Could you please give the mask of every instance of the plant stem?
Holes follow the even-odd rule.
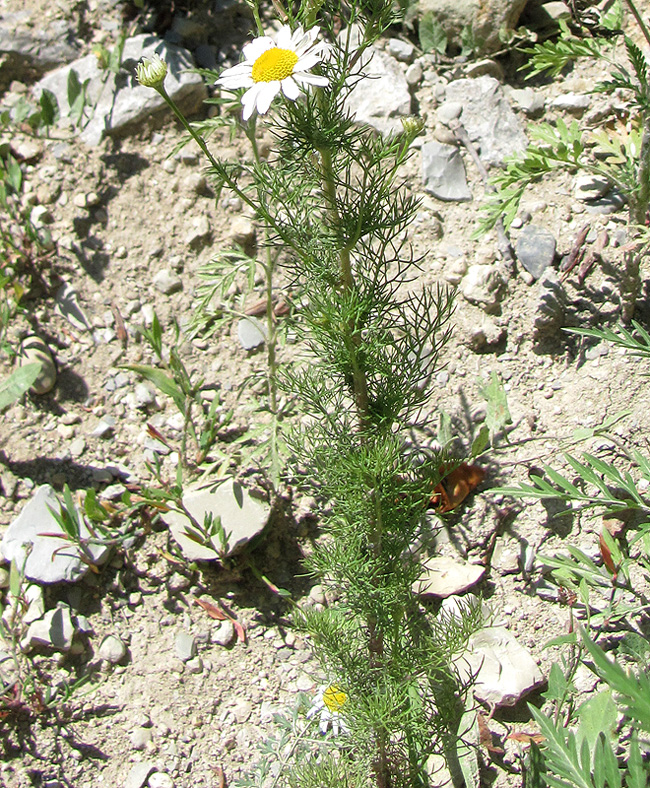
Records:
[[[213,167],[218,170],[220,169],[216,160],[210,152],[205,142],[197,132],[192,127],[171,97],[170,97],[165,89],[163,84],[158,84],[155,88],[171,109],[186,130],[192,137],[199,146],[210,162]]]
[[[278,449],[278,390],[277,375],[278,371],[277,354],[277,331],[274,314],[273,293],[275,266],[275,259],[268,241],[268,228],[265,222],[263,226],[263,243],[265,251],[266,262],[263,266],[265,278],[266,315],[267,338],[266,342],[267,352],[267,372],[269,407],[272,416],[271,431],[270,454],[271,461],[270,474],[274,492],[277,493],[280,483],[280,461]],[[255,162],[259,166],[261,162],[255,133],[256,125],[254,121],[246,126],[245,132],[251,144]]]
[[[650,33],[633,1],[634,0],[626,0],[626,2],[648,44],[650,44]]]

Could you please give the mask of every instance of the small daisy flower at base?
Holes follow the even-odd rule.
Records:
[[[319,30],[316,26],[305,33],[300,25],[292,34],[290,27],[285,24],[278,33],[275,40],[268,36],[258,37],[243,48],[244,61],[233,67],[225,70],[215,84],[227,90],[248,88],[242,97],[243,120],[247,121],[255,110],[262,115],[268,111],[273,100],[280,92],[293,102],[299,97],[301,90],[307,90],[311,86],[325,87],[330,83],[326,77],[307,73],[321,61],[323,54],[329,47],[323,42],[316,42]]]
[[[347,701],[347,694],[336,684],[331,684],[320,688],[314,700],[312,707],[307,714],[308,719],[320,714],[319,729],[322,734],[326,733],[330,725],[335,736],[349,731],[340,711]]]

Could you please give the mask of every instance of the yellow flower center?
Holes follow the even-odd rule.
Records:
[[[347,695],[336,685],[330,685],[325,691],[323,695],[323,701],[330,713],[335,713],[339,711],[347,701]]]
[[[266,51],[255,60],[252,69],[252,77],[255,82],[260,82],[281,81],[292,74],[294,67],[298,60],[297,54],[291,50],[274,47]]]

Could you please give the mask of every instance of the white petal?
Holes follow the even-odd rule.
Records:
[[[255,83],[242,97],[243,114],[242,115],[244,121],[247,121],[251,116],[256,106],[258,96],[263,87],[263,83]]]
[[[280,81],[269,81],[271,82],[259,83],[262,87],[258,94],[256,105],[258,113],[262,115],[268,111],[273,100],[280,91],[281,85]]]
[[[223,71],[220,77],[215,84],[225,84],[226,81],[233,79],[239,79],[245,76],[250,76],[252,72],[252,66],[242,63]]]
[[[294,101],[299,97],[300,93],[300,89],[296,82],[290,77],[286,77],[281,83],[282,91],[287,98]]]
[[[317,54],[315,55],[310,52],[306,54],[299,58],[294,67],[294,71],[308,71],[320,62],[321,58]]]
[[[274,47],[275,45],[274,41],[268,37],[260,37],[255,39],[250,43],[244,46],[242,50],[243,54],[246,59],[252,65],[259,56],[269,49]]]
[[[292,75],[293,79],[300,84],[306,84],[321,87],[326,87],[329,83],[329,78],[302,72],[294,72]]]
[[[280,30],[276,36],[276,42],[278,47],[285,49],[293,49],[293,38],[290,27],[288,25],[284,25]]]

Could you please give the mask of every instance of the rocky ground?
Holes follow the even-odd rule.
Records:
[[[461,443],[467,447],[486,413],[480,389],[494,371],[504,381],[513,422],[509,443],[482,460],[487,478],[461,508],[437,522],[440,556],[480,570],[451,588],[478,591],[488,601],[503,642],[499,668],[522,679],[514,689],[487,676],[476,697],[497,703],[494,726],[501,735],[515,725],[530,731],[523,693],[540,687],[558,650],[542,648],[547,639],[567,630],[568,609],[551,600],[534,558],[538,550],[551,556],[569,542],[597,557],[600,522],[585,517],[563,516],[534,502],[513,503],[489,490],[524,479],[532,466],[558,458],[559,442],[625,411],[612,430],[615,438],[646,453],[650,413],[647,387],[636,359],[603,343],[588,342],[562,332],[561,327],[614,324],[619,314],[619,273],[627,214],[616,194],[604,194],[599,184],[561,175],[532,187],[513,226],[514,265],[500,258],[495,235],[471,240],[484,185],[475,163],[450,130],[459,117],[486,166],[498,166],[506,153],[524,146],[530,120],[625,118],[625,106],[586,93],[600,73],[579,68],[556,80],[523,85],[513,56],[464,61],[421,55],[397,29],[372,62],[378,78],[359,88],[351,109],[382,132],[413,111],[426,120],[420,148],[404,169],[408,187],[423,203],[409,234],[416,255],[423,256],[421,279],[459,286],[453,338],[435,380],[430,407],[431,433],[436,434],[439,407],[449,413]],[[110,109],[110,134],[88,122],[81,137],[65,128],[38,140],[12,129],[10,146],[26,167],[25,200],[34,206],[33,218],[53,237],[27,295],[28,313],[12,322],[9,339],[17,349],[26,336],[40,336],[55,359],[51,391],[29,397],[5,411],[0,426],[0,533],[47,488],[94,489],[106,497],[152,481],[147,465],[158,454],[164,473],[173,479],[182,424],[170,400],[123,366],[154,361],[139,332],[157,314],[169,338],[174,318],[186,327],[197,299],[199,271],[220,248],[235,242],[255,248],[256,222],[229,193],[216,198],[202,171],[203,162],[191,145],[167,158],[182,136],[176,124],[133,85],[127,63],[164,35],[169,56],[210,68],[234,63],[251,23],[241,5],[156,6],[143,20],[130,5],[102,0],[86,3],[1,0],[0,51],[5,51],[2,106],[11,107],[42,85],[58,91],[56,68],[71,63],[97,81],[92,45],[114,46],[122,29],[133,39],[123,73],[102,82],[96,100]],[[33,618],[45,623],[31,641],[30,662],[48,684],[93,676],[52,714],[19,708],[0,718],[0,784],[8,788],[218,786],[244,776],[273,729],[272,714],[293,706],[300,691],[313,696],[320,681],[308,643],[292,630],[285,605],[241,560],[228,569],[187,560],[161,520],[111,555],[96,575],[77,562],[69,582],[39,583]],[[181,338],[182,361],[235,414],[217,447],[227,455],[233,440],[258,425],[253,400],[258,383],[239,384],[265,369],[263,348],[245,349],[236,322],[211,337]],[[301,574],[300,558],[317,536],[318,506],[297,494],[252,555],[257,569],[303,604],[328,604],[321,590]],[[585,250],[595,252],[595,264],[582,282],[574,272],[562,277],[558,268],[586,227]],[[178,98],[198,114],[207,90],[195,74],[177,78]],[[248,157],[247,146],[219,131],[209,140],[212,151],[222,157]],[[522,778],[491,766],[485,755],[485,782],[518,785]],[[597,437],[583,446],[612,458],[616,442]],[[644,288],[635,317],[644,324],[650,316]],[[576,682],[586,694],[596,681],[586,670]],[[226,619],[215,620],[197,598],[219,607]],[[21,521],[40,530],[46,509]],[[148,423],[163,435],[171,449],[152,439]],[[245,299],[249,307],[263,295],[259,287]],[[0,359],[0,375],[12,371],[7,357]],[[292,358],[297,348],[288,342],[282,356]]]

